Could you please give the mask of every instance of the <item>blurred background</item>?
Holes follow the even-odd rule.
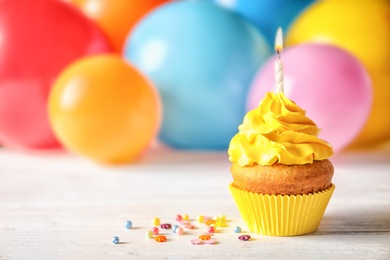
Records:
[[[225,151],[247,111],[256,108],[267,91],[275,91],[275,61],[274,40],[278,26],[284,30],[284,44],[281,59],[284,65],[285,94],[307,111],[307,115],[322,129],[320,137],[333,145],[335,153],[352,150],[389,148],[390,132],[390,0],[284,0],[264,1],[242,0],[199,0],[195,1],[135,0],[1,0],[0,5],[0,142],[2,149],[27,153],[65,151],[103,164],[119,164],[132,163],[156,146],[187,150]]]

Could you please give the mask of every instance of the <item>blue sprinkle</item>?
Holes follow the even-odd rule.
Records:
[[[241,233],[241,227],[237,226],[234,228],[234,232],[237,233]]]
[[[172,231],[174,233],[176,233],[176,230],[179,226],[175,224],[174,226],[173,224]]]
[[[112,240],[113,245],[114,244],[118,244],[119,242],[119,238],[116,236],[114,236]]]
[[[127,229],[131,229],[132,227],[132,222],[128,220],[125,222],[125,228]]]

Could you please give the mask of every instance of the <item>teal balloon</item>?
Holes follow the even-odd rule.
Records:
[[[269,47],[261,34],[252,25],[239,15],[213,4],[200,1],[178,1],[160,7],[141,20],[128,37],[124,50],[124,57],[142,71],[154,84],[161,95],[163,108],[163,121],[159,136],[162,141],[174,148],[210,150],[226,149],[232,136],[236,133],[245,113],[245,104],[250,83],[256,72],[271,53]]]
[[[278,27],[282,28],[286,33],[290,25],[300,14],[303,11],[316,0],[201,0],[203,1],[212,2],[237,13],[243,16],[256,26],[256,28],[262,32],[269,44],[274,45],[276,32]]]

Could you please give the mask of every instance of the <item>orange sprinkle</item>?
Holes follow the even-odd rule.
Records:
[[[209,219],[206,223],[205,221],[206,225],[211,225],[215,223],[215,221],[210,219],[210,221]]]
[[[208,240],[212,237],[209,235],[200,235],[198,238],[202,240]]]
[[[158,237],[157,235],[154,239],[156,240],[154,241],[161,242],[165,242],[167,240],[166,236],[160,235]]]

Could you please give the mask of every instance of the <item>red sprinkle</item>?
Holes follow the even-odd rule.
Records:
[[[251,236],[249,235],[241,235],[237,238],[243,241],[246,241],[250,240]]]
[[[159,229],[156,227],[154,227],[152,228],[152,232],[154,235],[158,235],[159,233]]]
[[[176,219],[175,217],[176,221],[178,221],[179,222],[183,220],[181,219],[183,219],[181,215],[177,214],[179,215],[176,215]]]
[[[209,233],[215,233],[215,227],[211,226],[210,226],[207,231]]]

